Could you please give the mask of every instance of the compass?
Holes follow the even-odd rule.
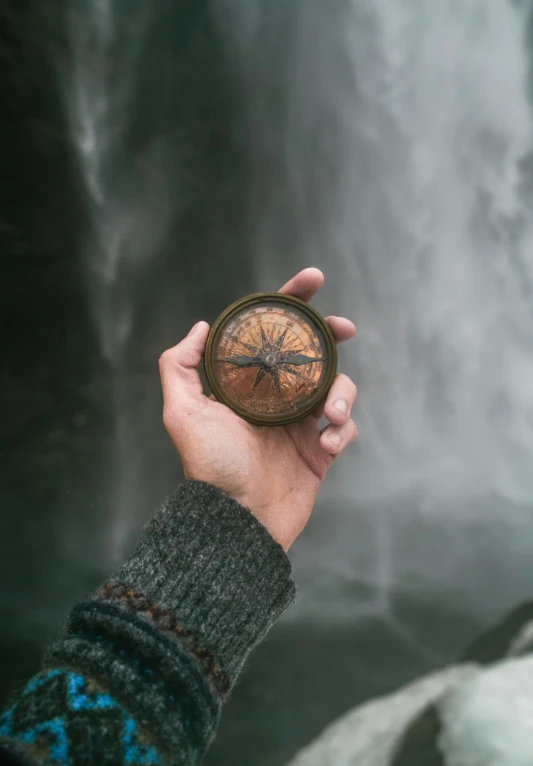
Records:
[[[260,293],[243,298],[226,309],[214,323],[208,337],[204,358],[204,364],[207,380],[216,399],[229,407],[241,417],[256,425],[284,425],[301,419],[316,409],[326,397],[336,375],[337,355],[335,340],[329,326],[317,311],[298,298],[277,293]]]

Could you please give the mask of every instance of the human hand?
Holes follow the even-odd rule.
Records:
[[[159,362],[164,401],[163,422],[180,455],[186,478],[204,481],[217,487],[249,509],[284,549],[288,549],[304,528],[310,516],[320,485],[333,461],[357,437],[357,429],[350,415],[357,393],[356,385],[344,374],[337,375],[326,401],[317,411],[301,420],[286,426],[270,427],[257,427],[242,419],[225,405],[205,396],[198,371],[209,332],[209,324],[200,321],[179,344],[163,353]],[[279,291],[309,301],[322,285],[325,277],[317,268],[302,270]],[[357,330],[349,319],[331,316],[326,319],[338,344],[352,338]],[[320,431],[319,420],[324,416],[330,421],[326,427]]]

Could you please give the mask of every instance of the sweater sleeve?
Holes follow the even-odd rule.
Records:
[[[283,550],[249,511],[221,491],[202,482],[185,481],[149,522],[132,557],[87,600],[77,605],[70,614],[64,637],[47,651],[42,672],[31,680],[0,718],[0,763],[4,752],[7,763],[28,764],[127,766],[163,765],[188,766],[200,763],[217,727],[220,711],[249,653],[295,596],[290,564]]]

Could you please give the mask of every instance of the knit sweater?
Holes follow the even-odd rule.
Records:
[[[131,558],[92,595],[74,608],[69,617],[64,637],[46,652],[43,671],[30,680],[0,717],[0,763],[105,766],[188,766],[200,763],[216,730],[222,704],[226,700],[249,653],[295,596],[290,564],[283,550],[248,510],[216,488],[201,482],[185,481],[149,521]]]

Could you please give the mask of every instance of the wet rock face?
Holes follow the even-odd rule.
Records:
[[[524,766],[533,760],[533,656],[531,652],[531,602],[526,602],[506,615],[495,625],[482,632],[466,649],[461,663],[403,686],[395,693],[361,704],[329,726],[314,742],[304,749],[290,762],[289,766],[316,766],[327,763],[333,766],[456,766]]]
[[[361,706],[331,726],[312,744],[291,761],[289,766],[321,766],[326,763],[335,766],[411,766],[421,764],[425,766],[527,766],[533,760],[533,658],[529,656],[502,661],[487,669],[467,665],[457,666],[414,683],[389,696]]]
[[[312,744],[291,761],[289,766],[322,766],[327,763],[334,766],[397,766],[395,755],[410,725],[434,702],[440,698],[449,690],[480,672],[474,665],[461,665],[429,676],[406,686],[393,694],[362,705],[333,724]],[[407,760],[401,764],[407,766]]]
[[[445,756],[446,766],[526,766],[533,761],[533,657],[529,656],[506,660],[486,669],[478,676],[460,683],[438,703],[439,715],[442,722],[441,749]]]

